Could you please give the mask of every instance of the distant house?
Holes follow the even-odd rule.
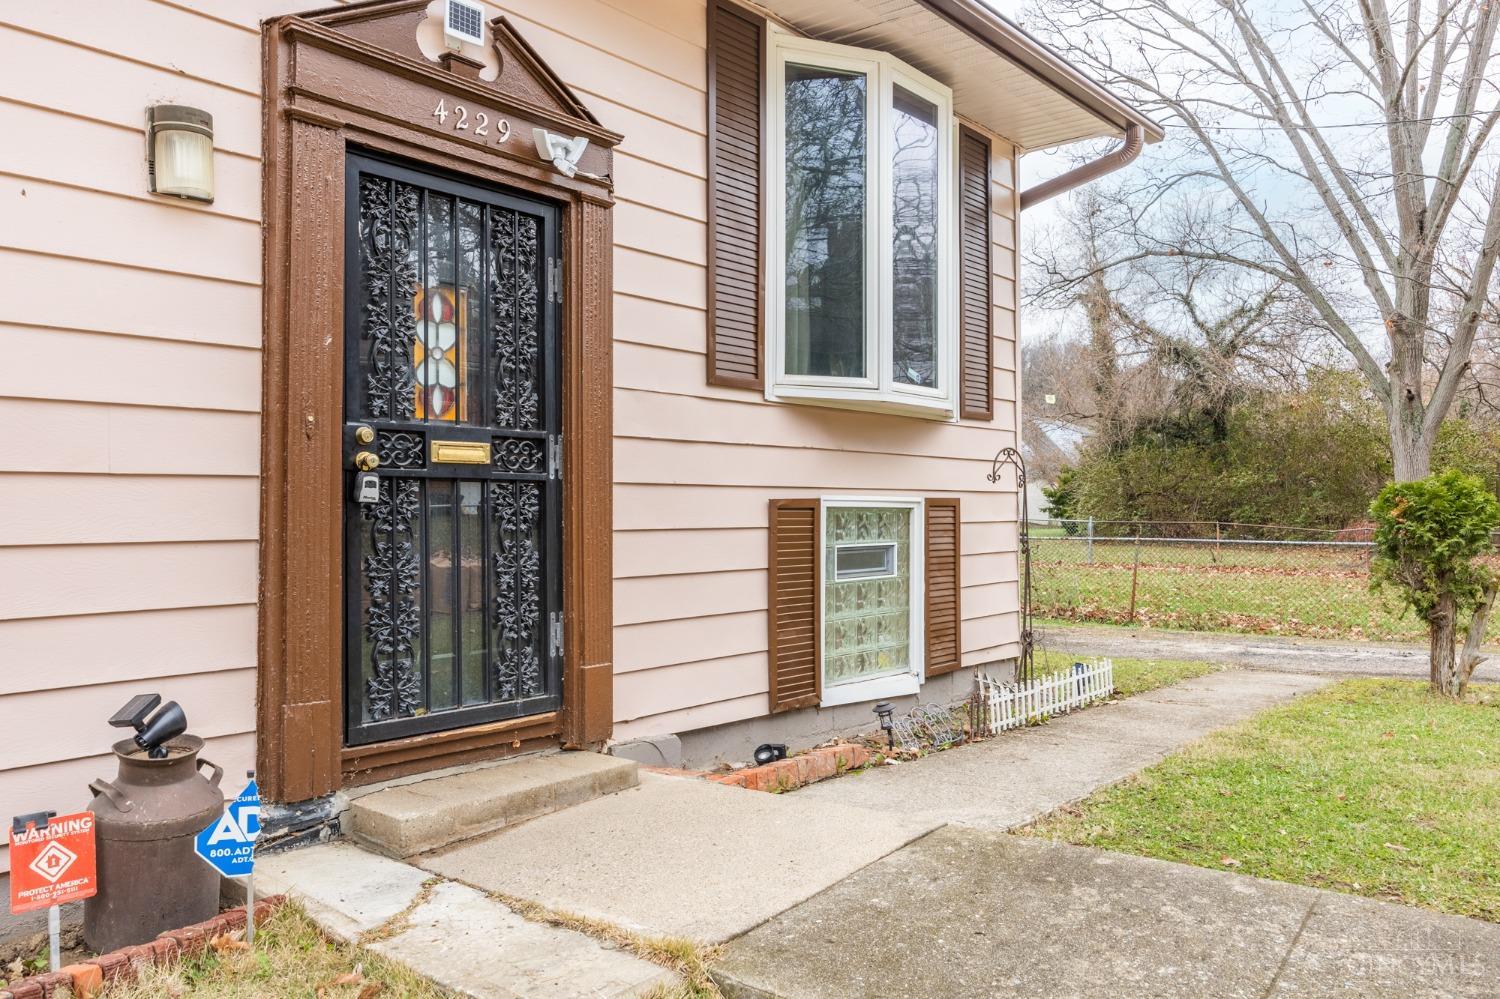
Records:
[[[511,0],[474,11],[458,0],[372,0],[297,14],[290,0],[116,1],[79,9],[53,2],[6,5],[3,170],[4,472],[0,814],[78,806],[90,778],[109,772],[107,717],[134,693],[153,690],[182,703],[213,760],[232,772],[255,766],[268,799],[315,809],[339,788],[547,748],[589,748],[700,761],[869,721],[872,701],[961,692],[969,670],[1017,655],[1016,499],[985,481],[990,456],[1017,439],[1017,161],[1022,152],[1100,136],[1129,136],[1125,155],[1061,179],[1036,198],[1120,164],[1161,129],[977,0]]]
[[[1087,426],[1065,420],[1027,415],[1025,419],[1022,450],[1028,466],[1027,505],[1030,516],[1034,519],[1043,519],[1049,516],[1047,498],[1041,493],[1042,488],[1054,485],[1062,468],[1076,466],[1084,445],[1092,432]]]

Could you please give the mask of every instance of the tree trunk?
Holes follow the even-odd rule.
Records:
[[[1395,482],[1419,481],[1430,474],[1432,442],[1424,431],[1425,409],[1422,398],[1423,358],[1423,340],[1408,317],[1398,315],[1387,318],[1392,354],[1388,367],[1390,393],[1386,404]]]
[[[1394,480],[1398,482],[1416,481],[1427,477],[1431,471],[1431,442],[1426,439],[1419,426],[1412,430],[1397,424],[1406,422],[1398,410],[1391,415],[1391,436]]]
[[[1485,589],[1479,605],[1475,610],[1471,620],[1465,642],[1459,656],[1458,667],[1458,685],[1457,696],[1463,696],[1472,675],[1477,666],[1486,661],[1487,657],[1480,654],[1490,615],[1500,591],[1500,582],[1492,581]]]
[[[1441,588],[1436,608],[1429,619],[1430,649],[1430,685],[1433,693],[1451,697],[1459,697],[1459,679],[1456,655],[1456,599],[1444,586],[1441,577],[1437,582]]]

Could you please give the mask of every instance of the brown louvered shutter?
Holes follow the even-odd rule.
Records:
[[[961,665],[960,622],[960,529],[959,500],[955,498],[933,498],[925,501],[925,609],[926,675],[930,677],[953,671]]]
[[[785,711],[818,704],[821,694],[819,551],[820,502],[815,499],[770,500],[769,547],[769,629],[770,697],[772,712]]]
[[[959,135],[960,268],[960,407],[962,418],[989,420],[993,418],[992,319],[991,207],[990,142],[984,135],[963,126]]]
[[[708,17],[708,152],[709,156],[708,285],[708,381],[713,385],[762,389],[764,352],[761,253],[764,203],[762,97],[764,19],[732,4],[710,0]]]

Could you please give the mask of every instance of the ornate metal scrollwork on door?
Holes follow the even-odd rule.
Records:
[[[362,564],[369,596],[365,627],[371,650],[371,674],[366,684],[369,714],[376,721],[415,713],[421,706],[421,682],[416,663],[416,643],[420,637],[421,614],[416,597],[420,581],[420,564],[417,543],[418,518],[421,512],[421,485],[418,481],[385,479],[381,482],[379,503],[360,507],[362,516],[371,523],[371,547]]]
[[[544,293],[545,261],[556,258],[559,235],[556,209],[518,195],[355,154],[357,217],[347,219],[346,285],[358,299],[346,313],[346,455],[350,473],[346,520],[346,736],[349,745],[362,745],[556,711],[561,705],[562,650],[553,625],[560,622],[561,485],[554,449],[560,429],[556,300]]]
[[[365,175],[360,180],[359,237],[362,260],[364,307],[364,336],[371,342],[366,387],[366,413],[372,418],[411,419],[415,411],[415,378],[413,358],[417,319],[411,309],[392,304],[410,302],[419,282],[411,250],[419,239],[420,199],[418,189],[382,177]]]
[[[544,441],[536,438],[508,438],[496,437],[494,441],[493,455],[495,466],[505,472],[516,473],[543,473],[547,471]]]
[[[392,469],[420,469],[426,467],[426,436],[420,432],[398,431],[382,431],[377,432],[376,449],[383,466]]]
[[[493,402],[496,426],[517,429],[537,429],[541,426],[540,373],[540,297],[538,277],[540,258],[538,222],[534,218],[518,213],[494,212],[491,228],[491,251],[495,264],[490,290],[494,337],[495,379]]]
[[[495,625],[500,648],[496,663],[496,682],[501,699],[533,696],[543,692],[542,663],[543,636],[541,608],[543,601],[542,559],[539,540],[542,534],[541,485],[527,482],[496,482],[489,487],[497,524],[494,582],[497,599]]]

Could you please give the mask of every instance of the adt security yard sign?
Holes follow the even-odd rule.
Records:
[[[226,877],[249,877],[253,872],[253,844],[260,831],[260,800],[256,781],[252,779],[236,799],[230,802],[221,816],[195,837],[195,852]]]

